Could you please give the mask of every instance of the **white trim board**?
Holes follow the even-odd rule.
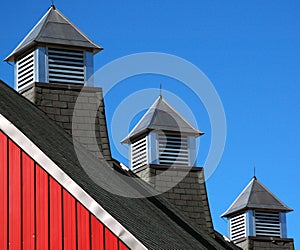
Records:
[[[98,219],[131,249],[148,249],[136,238],[122,225],[113,217],[75,182],[61,169],[42,151],[38,147],[7,119],[0,113],[0,129],[9,137],[25,152],[35,161],[58,182],[89,210]]]

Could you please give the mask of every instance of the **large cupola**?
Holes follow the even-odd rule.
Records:
[[[195,128],[169,104],[166,101],[162,96],[159,96],[153,104],[138,123],[129,134],[122,142],[130,145],[130,156],[131,168],[135,170],[146,165],[152,164],[183,166],[195,166],[196,154],[196,148],[195,141],[196,137],[200,136],[204,133]]]
[[[9,56],[4,60],[15,63],[15,87],[20,93],[29,88],[35,82],[65,84],[91,85],[94,83],[88,83],[89,78],[93,75],[93,55],[103,49],[91,40],[59,11],[55,6],[51,6],[47,12]]]
[[[251,181],[233,203],[222,216],[228,218],[229,220],[230,239],[245,250],[252,249],[280,249],[276,248],[282,244],[288,246],[293,244],[292,239],[287,239],[286,213],[293,210],[290,208],[281,201],[273,194],[254,176]],[[292,249],[290,248],[279,248],[282,249]]]

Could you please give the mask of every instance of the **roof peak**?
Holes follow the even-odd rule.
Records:
[[[153,130],[170,131],[188,134],[192,135],[196,137],[203,135],[204,133],[195,128],[180,114],[168,103],[162,95],[159,95],[151,106],[134,128],[133,128],[129,134],[126,138],[122,140],[122,143],[128,143],[134,138],[138,137],[138,136]]]
[[[25,37],[12,53],[4,61],[15,61],[17,57],[34,47],[40,44],[43,46],[49,45],[64,46],[76,47],[91,51],[95,54],[96,53],[103,49],[103,48],[98,45],[91,40],[65,16],[52,4],[48,10],[38,22]]]
[[[280,200],[266,187],[258,180],[255,175],[248,184],[232,204],[221,217],[229,217],[233,214],[240,212],[238,211],[251,210],[260,209],[287,212],[289,212],[293,210],[290,208]]]

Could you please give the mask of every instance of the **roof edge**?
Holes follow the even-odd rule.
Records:
[[[248,210],[263,210],[274,211],[285,212],[289,212],[294,211],[284,203],[275,195],[264,185],[254,176],[248,184],[234,201],[230,206],[220,217],[229,217],[234,214]],[[282,209],[276,208],[272,208],[272,207],[267,205],[265,206],[262,205],[260,208],[250,205],[249,206],[249,202],[251,198],[253,192],[252,191],[255,182],[268,192],[277,202],[281,204],[282,208]],[[252,186],[250,187],[251,189],[247,198],[247,202],[242,206],[232,209],[231,209],[244,193],[249,187],[251,184]]]
[[[252,177],[252,179],[242,191],[238,196],[232,203],[229,207],[221,216],[221,218],[225,217],[229,217],[227,216],[232,214],[232,212],[230,212],[231,208],[239,199],[242,195],[253,182],[254,179]],[[243,210],[245,208],[246,208],[246,206],[244,207],[240,207],[242,208],[233,211],[233,213]],[[248,199],[246,200],[249,200],[249,196]]]
[[[42,151],[25,135],[12,123],[5,117],[0,113],[0,129],[35,161],[46,171],[53,176],[55,180],[67,190],[78,200],[92,213],[108,228],[119,238],[128,246],[133,249],[147,249],[143,244],[120,223],[112,216],[98,203],[88,194],[71,178],[61,169]]]
[[[19,54],[18,51],[18,49],[20,46],[30,35],[36,28],[40,23],[44,21],[44,20],[49,14],[52,8],[52,5],[36,24],[21,41],[17,46],[4,60],[4,61],[9,62],[14,62],[15,60],[15,55]],[[22,50],[23,52],[25,48],[29,48],[32,42],[33,44],[34,40],[31,40],[25,45],[24,49],[21,49],[20,53],[22,53]],[[42,24],[44,25],[40,28],[42,29],[42,27],[46,24]]]
[[[90,48],[91,49],[93,54],[97,54],[99,52],[103,50],[103,47],[99,45],[94,42],[83,32],[72,22],[60,11],[53,5],[51,5],[51,6],[38,22],[36,24],[27,34],[21,41],[17,46],[4,60],[4,61],[9,62],[13,62],[15,61],[17,56],[21,55],[23,53],[28,49],[30,49],[30,47],[34,47],[39,44],[45,44],[43,43],[39,43],[38,38],[46,23],[45,21],[49,15],[51,11],[55,11],[81,35],[92,45],[95,46]],[[23,45],[24,42],[42,22],[44,22],[36,36],[36,37],[30,40],[25,44]],[[53,45],[58,45],[54,43]],[[51,44],[53,43],[48,43]]]
[[[80,29],[70,20],[59,10],[55,7],[54,6],[54,10],[58,12],[67,22],[75,28],[78,33],[79,33],[87,40],[93,45],[95,46],[94,50],[94,54],[95,54],[100,51],[103,50],[102,46],[101,46],[97,44],[93,41]]]

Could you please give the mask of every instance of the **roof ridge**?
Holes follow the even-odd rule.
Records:
[[[38,38],[41,36],[41,32],[45,26],[47,19],[48,19],[51,12],[53,9],[55,12],[56,8],[55,7],[51,5],[51,6],[45,15],[44,14],[45,18],[44,23],[43,23],[37,36],[35,37]],[[40,22],[41,22],[44,17],[38,22],[37,26]],[[35,28],[35,27],[31,30],[33,31]],[[29,35],[31,33],[30,31]],[[20,45],[22,43],[21,41]]]
[[[268,193],[270,195],[279,203],[284,207],[285,207],[291,211],[293,211],[293,209],[292,209],[283,202],[272,192],[262,183],[258,180],[256,178],[257,183],[263,187]]]
[[[154,103],[150,108],[149,111],[153,108],[154,108],[154,112],[152,117],[153,117],[150,121],[148,125],[149,126],[151,126],[153,123],[154,119],[153,119],[157,114],[157,109],[158,111],[157,107],[162,100],[163,100],[163,98],[160,94],[159,96]],[[141,120],[142,122],[142,119]]]
[[[161,97],[163,102],[175,113],[186,123],[196,131],[201,132],[199,133],[203,134],[205,133],[197,129],[189,122],[176,110],[162,97]]]
[[[87,40],[92,44],[97,47],[99,47],[99,45],[98,45],[94,42],[83,32],[69,19],[58,9],[56,7],[52,9],[55,11],[63,18],[78,32]]]
[[[284,203],[278,198],[256,178],[252,178],[252,179],[239,195],[225,212],[220,217],[227,217],[235,213],[237,213],[247,209],[264,209],[289,212],[293,210]]]
[[[248,183],[252,185],[250,190],[248,198],[246,203],[246,207],[247,207],[250,201],[250,199],[252,196],[254,185],[255,181],[257,181],[256,177],[253,177],[250,182],[251,183]]]
[[[225,217],[227,214],[235,204],[245,192],[249,187],[252,183],[252,181],[250,181],[246,186],[240,193],[237,198],[233,201],[229,208],[221,215],[221,217]],[[248,205],[249,199],[249,198],[248,196],[247,203]]]
[[[187,134],[196,137],[200,136],[204,134],[203,132],[197,129],[190,123],[174,108],[160,95],[159,96],[143,116],[126,137],[122,141],[122,143],[129,143],[130,139],[138,136],[144,132],[156,130],[170,131],[179,132],[183,134]]]
[[[129,134],[130,135],[128,135],[120,142],[123,143],[127,143],[129,141],[132,134],[137,127],[138,129],[138,127],[142,122],[144,119],[150,112],[155,106],[158,101],[158,98],[156,98],[156,99],[152,105],[150,107],[145,113],[139,121],[131,130]],[[148,126],[151,124],[149,123],[147,126]]]
[[[15,61],[17,56],[18,56],[32,47],[40,44],[44,47],[49,44],[56,46],[68,46],[82,48],[91,51],[95,54],[103,49],[102,47],[98,45],[93,41],[80,29],[59,10],[55,7],[51,6],[48,10],[37,23],[29,32],[25,37],[10,54],[6,57],[5,61]]]

